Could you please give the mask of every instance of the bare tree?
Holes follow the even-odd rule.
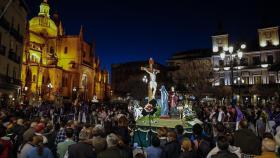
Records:
[[[211,83],[210,81],[212,74],[212,67],[211,60],[206,58],[203,59],[187,60],[182,61],[179,65],[178,63],[178,69],[175,71],[171,73],[172,78],[173,82],[177,85],[183,85],[187,90],[188,91],[197,97],[201,97],[204,93],[208,93],[209,88],[211,87]]]

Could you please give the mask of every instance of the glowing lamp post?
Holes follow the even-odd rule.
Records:
[[[235,50],[233,46],[225,47],[221,53],[220,54],[220,58],[223,60],[225,60],[227,55],[228,56],[229,56],[228,60],[230,63],[231,76],[230,77],[230,85],[232,86],[237,82],[236,80],[234,81],[233,77],[233,73],[234,59],[239,58],[237,59],[241,60],[243,56],[243,51],[246,47],[246,45],[245,44],[241,44],[240,48],[236,50]],[[242,81],[242,79],[241,81],[239,76],[239,81],[238,79],[237,79],[239,83],[243,82]],[[225,67],[224,70],[229,70],[228,67]],[[241,69],[242,68],[238,66],[237,69]],[[233,89],[232,91],[232,99],[233,97]]]
[[[50,82],[47,86],[49,90],[49,99],[50,97],[51,90],[53,87],[51,83]]]
[[[72,95],[72,99],[77,99],[76,98],[76,95],[77,89],[75,86],[72,90],[73,91]],[[75,94],[75,98],[74,97]]]

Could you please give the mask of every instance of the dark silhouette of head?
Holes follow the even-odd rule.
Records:
[[[217,145],[219,149],[223,151],[228,150],[229,144],[229,140],[228,142],[227,137],[223,136],[219,136],[217,140]]]

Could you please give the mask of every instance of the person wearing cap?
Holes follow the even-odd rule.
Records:
[[[256,157],[257,158],[277,158],[275,151],[276,149],[276,142],[272,139],[268,138],[264,138],[266,139],[263,139],[262,144],[262,153],[261,155]]]

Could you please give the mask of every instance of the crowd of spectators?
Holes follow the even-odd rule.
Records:
[[[197,113],[197,117],[204,123],[193,125],[191,133],[186,132],[182,125],[176,125],[174,129],[169,129],[165,127],[161,127],[157,129],[157,135],[153,136],[150,145],[144,148],[137,148],[133,147],[133,131],[130,131],[129,125],[135,124],[133,114],[129,112],[127,108],[118,106],[102,106],[74,107],[69,110],[64,107],[55,108],[50,106],[48,108],[36,107],[28,108],[22,107],[4,108],[0,109],[0,158],[131,158],[219,158],[223,157],[232,158],[250,157],[267,158],[276,158],[278,154],[278,148],[280,145],[280,130],[278,119],[280,108],[275,104],[270,104],[266,106],[254,106],[250,107],[236,106],[214,106],[194,105],[193,110]]]

